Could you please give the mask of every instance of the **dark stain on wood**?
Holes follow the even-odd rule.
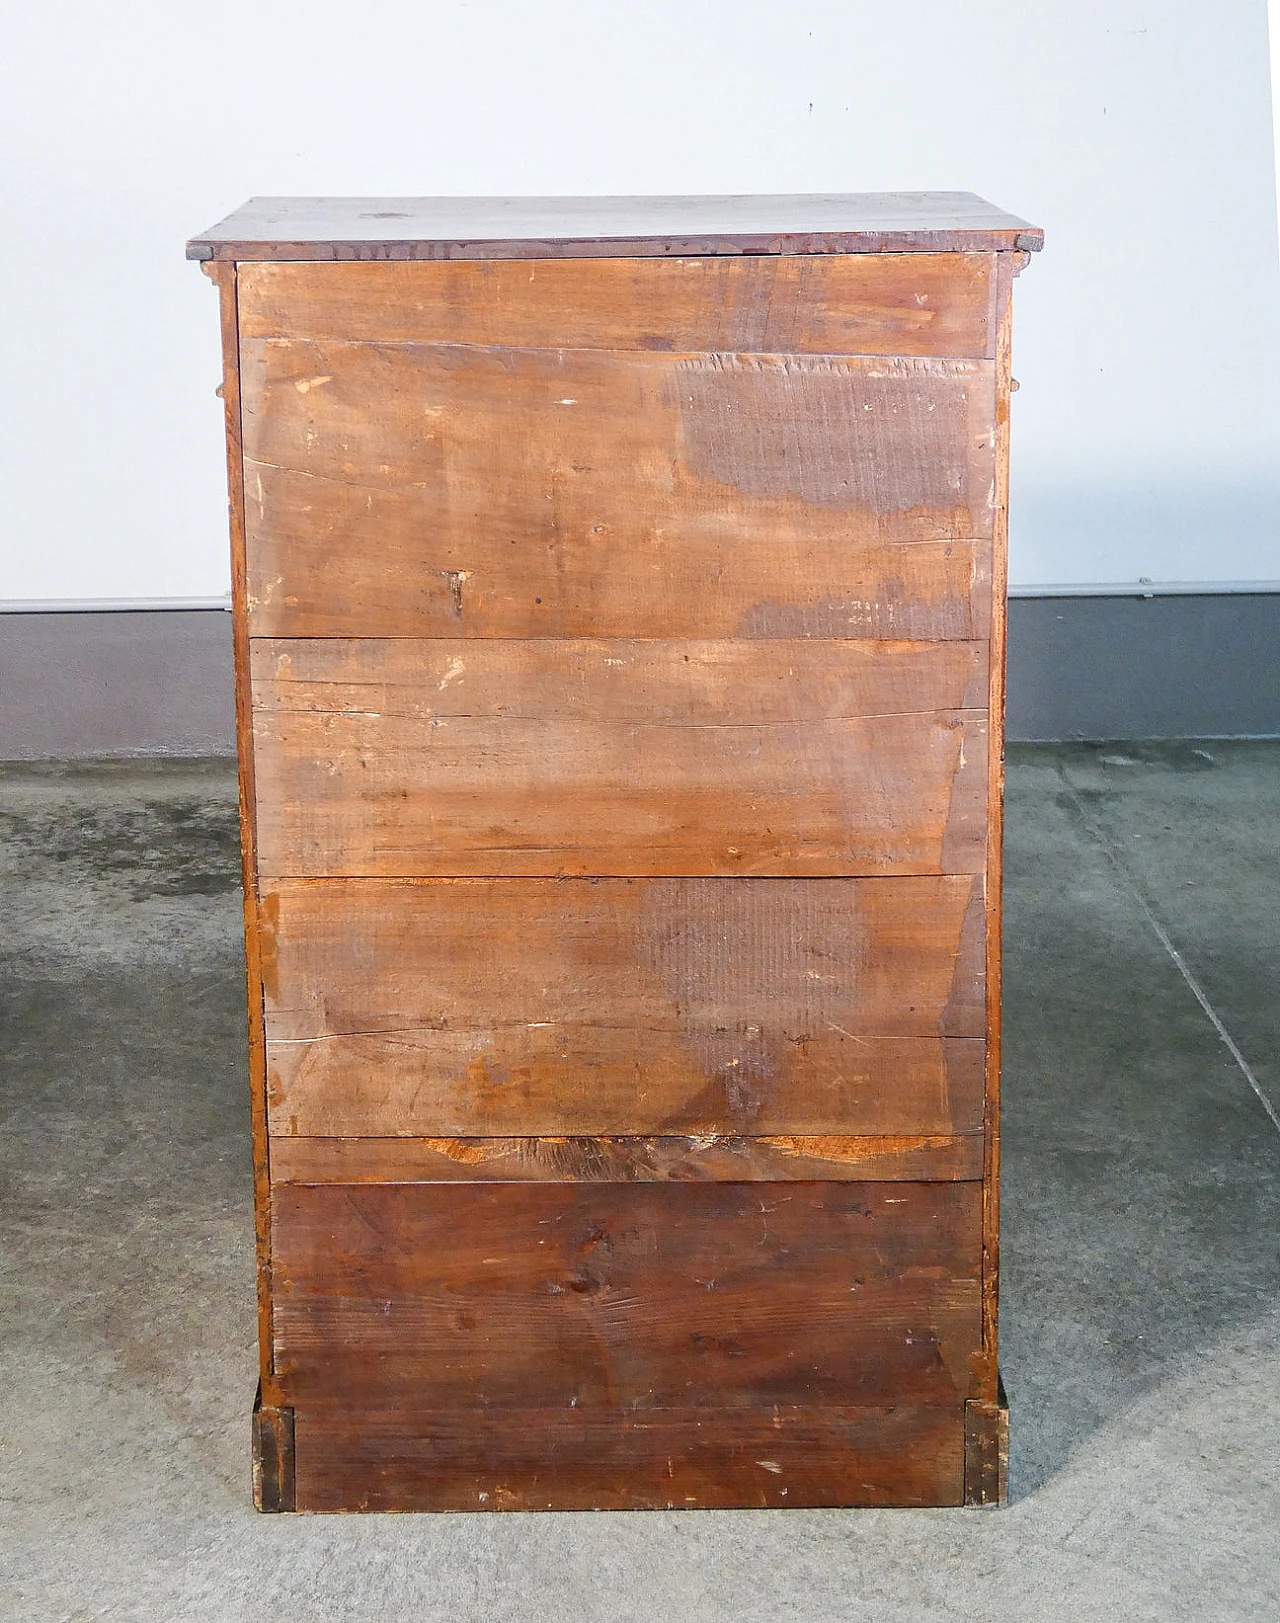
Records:
[[[713,355],[684,358],[664,384],[665,398],[678,407],[680,453],[689,472],[755,498],[793,498],[811,506],[893,515],[980,512],[990,493],[983,466],[992,448],[992,371],[987,364],[887,359],[877,364],[852,359]]]

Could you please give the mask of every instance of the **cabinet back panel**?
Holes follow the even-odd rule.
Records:
[[[299,200],[253,205],[205,241],[222,294],[254,1106],[261,1382],[255,1426],[255,1495],[268,1510],[976,1504],[1003,1492],[997,1344],[1001,790],[1011,282],[1039,234],[981,202],[929,197],[646,202],[648,215],[703,220],[705,237],[543,239],[525,202]],[[731,223],[789,215],[811,234],[713,235],[711,215]],[[349,236],[307,233],[326,212]],[[564,201],[533,214],[599,213]]]

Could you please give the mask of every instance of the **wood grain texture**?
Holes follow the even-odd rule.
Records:
[[[523,348],[746,352],[991,358],[994,354],[994,255],[949,254],[551,261],[536,267],[508,261],[255,264],[240,271],[242,337],[277,338],[351,342],[476,344]]]
[[[316,1405],[298,1415],[298,1509],[309,1511],[439,1511],[957,1505],[962,1502],[963,1423],[958,1410],[943,1407],[770,1405],[766,1408],[583,1411],[547,1408],[494,1411],[351,1410],[342,1404]]]
[[[952,1408],[970,1395],[970,1359],[981,1351],[980,1186],[972,1183],[706,1183],[612,1184],[559,1183],[276,1187],[273,1204],[276,1364],[292,1407],[345,1403],[355,1411],[415,1409],[421,1413],[538,1407],[589,1412],[736,1407],[914,1404]]]
[[[272,1175],[277,1183],[324,1184],[373,1184],[479,1182],[602,1182],[860,1180],[950,1181],[982,1178],[982,1133],[959,1136],[861,1137],[810,1136],[732,1137],[727,1136],[439,1138],[275,1138],[272,1147]]]
[[[270,1105],[274,1133],[315,1137],[595,1135],[683,1133],[849,1135],[956,1134],[974,1131],[982,1121],[983,947],[981,881],[954,877],[893,880],[484,880],[304,882],[281,884],[264,904]]]
[[[241,260],[365,261],[509,258],[540,260],[638,255],[826,254],[1038,250],[1043,232],[969,192],[896,193],[667,197],[503,198],[254,198],[187,246],[189,257]]]
[[[795,1056],[763,1038],[764,1024],[707,1037],[711,1057],[702,1063],[685,1038],[670,1033],[550,1021],[484,1031],[432,1029],[280,1040],[269,1045],[273,1132],[280,1134],[437,1134],[773,1133],[902,1135],[916,1130],[947,1135],[982,1119],[983,1043],[980,1039],[848,1038],[831,1028],[794,1040]]]
[[[665,639],[479,640],[445,639],[255,639],[252,646],[254,703],[259,712],[431,722],[481,718],[637,726],[774,726],[964,710],[986,711],[988,673],[985,643],[876,642],[832,639]]]
[[[644,874],[893,874],[980,871],[986,859],[985,713],[941,707],[985,696],[985,649],[980,645],[861,645],[851,642],[505,642],[318,639],[253,645],[259,867],[272,876],[611,875]]]
[[[994,414],[992,361],[701,354],[682,355],[269,340],[244,341],[251,624],[255,636],[801,636],[984,640],[989,610]]]

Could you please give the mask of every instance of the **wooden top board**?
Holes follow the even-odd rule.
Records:
[[[414,260],[696,256],[758,254],[1032,251],[1043,247],[1043,231],[967,192],[925,192],[711,197],[445,198],[255,198],[187,244],[187,257],[198,260]]]

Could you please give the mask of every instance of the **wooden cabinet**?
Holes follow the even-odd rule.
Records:
[[[958,1504],[1002,1495],[1004,1418],[996,1359],[1001,744],[1010,289],[1039,232],[965,194],[818,198],[255,202],[191,245],[221,288],[230,477],[257,1194],[261,1387],[254,1428],[258,1502],[266,1509]]]

